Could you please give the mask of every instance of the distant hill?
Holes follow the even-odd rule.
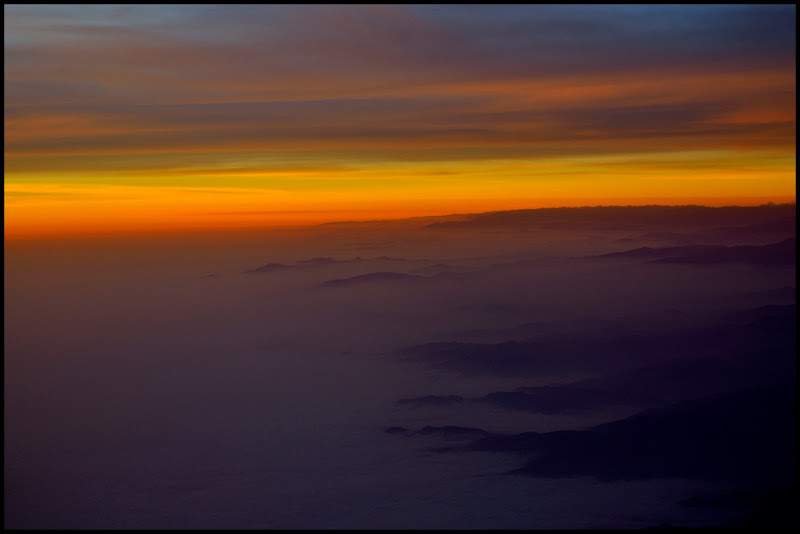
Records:
[[[292,266],[279,263],[269,263],[262,266],[244,271],[246,273],[269,273],[289,270],[295,268]]]
[[[322,283],[319,287],[339,287],[355,285],[372,282],[390,282],[412,280],[426,278],[421,276],[394,272],[374,272],[343,279],[333,279]]]
[[[731,227],[746,226],[764,231],[771,230],[783,230],[794,225],[796,210],[796,204],[712,207],[692,205],[682,206],[662,206],[658,205],[636,206],[608,206],[547,208],[498,211],[466,215],[460,220],[450,220],[434,222],[424,227],[431,230],[443,229],[523,229],[530,228],[553,229],[570,229],[585,228],[599,230],[629,230],[658,231],[664,229],[673,232],[677,230],[699,227]]]
[[[766,245],[717,246],[713,245],[697,245],[653,248],[649,247],[642,247],[625,251],[606,254],[597,257],[608,258],[647,258],[659,263],[715,264],[724,263],[748,263],[762,265],[790,265],[796,263],[796,238],[789,238],[780,242]]]
[[[422,363],[432,368],[467,375],[504,376],[558,376],[573,369],[601,376],[631,368],[630,362],[637,362],[637,367],[661,364],[676,359],[712,362],[736,357],[742,365],[749,362],[757,368],[759,355],[764,355],[761,371],[768,372],[766,354],[774,353],[788,355],[793,363],[796,334],[796,305],[761,307],[739,312],[714,324],[689,324],[660,331],[648,332],[613,324],[594,330],[584,330],[578,334],[572,331],[543,330],[533,338],[521,341],[512,340],[497,342],[464,342],[456,341],[434,342],[409,346],[401,350],[399,355],[403,360]],[[539,397],[553,403],[571,401],[579,394],[583,400],[590,392],[558,388],[552,391],[539,390]],[[671,369],[686,381],[697,373],[691,373],[681,364]],[[747,367],[732,366],[727,371],[731,376],[750,373]],[[495,396],[495,401],[527,399],[526,395]],[[665,374],[666,369],[660,369],[652,379]],[[657,392],[644,390],[641,395],[653,395]],[[582,384],[594,390],[599,384]],[[697,377],[702,383],[702,366]]]
[[[555,478],[581,476],[592,476],[605,480],[628,480],[671,477],[782,485],[796,481],[796,388],[793,383],[782,386],[756,389],[686,401],[665,407],[644,411],[628,418],[577,431],[561,431],[545,433],[530,432],[513,435],[491,435],[474,442],[470,449],[503,452],[521,452],[535,455],[526,466],[514,472],[521,474]]]

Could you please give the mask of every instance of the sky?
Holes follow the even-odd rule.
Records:
[[[4,5],[5,239],[142,231],[278,226],[552,206],[667,204],[743,205],[795,201],[795,5],[504,5]]]

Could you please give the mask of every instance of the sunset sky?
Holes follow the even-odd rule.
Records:
[[[142,230],[256,227],[554,206],[613,204],[752,204],[795,201],[796,6],[700,5],[639,6],[457,5],[236,5],[77,5],[4,6],[5,53],[5,236],[9,238]]]

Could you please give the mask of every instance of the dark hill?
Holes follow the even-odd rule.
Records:
[[[696,245],[658,248],[642,247],[630,250],[606,254],[596,257],[605,258],[647,258],[658,263],[711,264],[728,263],[747,263],[761,265],[790,265],[796,263],[796,238],[789,238],[780,242],[766,245],[717,246],[711,245]]]
[[[343,279],[336,279],[327,281],[321,284],[320,287],[338,287],[354,285],[371,282],[390,282],[411,280],[425,278],[420,276],[394,272],[374,272]]]
[[[525,451],[536,456],[525,466],[514,473],[553,478],[580,476],[592,476],[602,480],[629,480],[653,478],[682,478],[786,486],[794,483],[796,474],[796,386],[792,385],[754,389],[729,394],[681,402],[667,407],[644,411],[626,419],[592,427],[586,430],[520,434],[509,436],[491,436],[476,441],[470,446],[474,450],[513,452]]]

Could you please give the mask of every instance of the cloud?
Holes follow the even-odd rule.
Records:
[[[161,168],[173,168],[188,153],[205,162],[208,152],[339,152],[325,158],[328,165],[371,156],[381,161],[415,161],[439,149],[441,158],[468,156],[476,160],[522,151],[530,158],[545,150],[565,149],[568,153],[604,153],[624,138],[628,151],[757,146],[790,150],[794,145],[794,6],[657,6],[642,10],[629,7],[491,6],[463,10],[445,6],[135,6],[119,9],[85,6],[57,9],[46,6],[11,6],[6,8],[6,153],[12,157],[27,156],[30,166],[40,165],[39,158],[61,155],[162,155]]]

